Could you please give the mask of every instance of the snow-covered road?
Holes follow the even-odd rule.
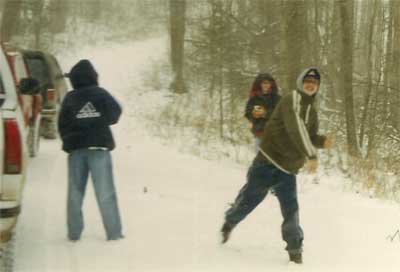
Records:
[[[155,271],[314,271],[400,271],[400,237],[391,240],[387,236],[395,234],[400,227],[400,209],[398,205],[365,197],[341,190],[343,183],[339,174],[334,176],[322,176],[320,185],[312,184],[310,177],[300,176],[298,180],[301,222],[305,233],[304,264],[300,266],[289,263],[280,234],[281,217],[278,203],[274,196],[270,196],[242,223],[235,230],[230,241],[224,246],[220,245],[219,230],[223,221],[223,213],[245,181],[246,168],[229,161],[210,161],[179,153],[175,147],[162,145],[158,140],[150,137],[138,115],[146,111],[153,101],[140,94],[142,74],[154,60],[165,58],[167,42],[163,39],[154,39],[129,45],[103,46],[83,49],[73,56],[64,56],[62,63],[66,71],[81,58],[90,58],[98,69],[102,85],[116,95],[124,106],[124,115],[121,121],[114,129],[117,147],[113,154],[118,195],[126,238],[120,241],[106,242],[91,183],[88,189],[84,206],[85,230],[81,241],[74,243],[67,241],[65,220],[67,175],[66,170],[66,156],[60,149],[60,141],[42,141],[39,156],[30,163],[24,196],[23,210],[18,226],[16,258],[16,271],[37,271],[44,272],[67,271],[136,271],[140,272]],[[159,91],[149,97],[161,97],[163,92]]]

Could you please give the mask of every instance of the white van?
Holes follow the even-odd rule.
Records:
[[[26,138],[28,133],[25,129],[23,115],[19,104],[17,91],[11,71],[2,46],[0,46],[0,271],[11,271],[10,265],[5,259],[7,252],[9,243],[13,236],[13,232],[21,209],[22,192],[24,184],[27,166],[29,157]],[[39,89],[39,84],[37,80],[25,78],[21,80],[19,92],[24,93],[29,93],[29,90]]]

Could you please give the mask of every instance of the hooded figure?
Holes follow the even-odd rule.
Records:
[[[81,60],[75,65],[74,65],[68,75],[70,79],[71,84],[75,90],[76,89],[77,89],[90,86],[98,86],[98,75],[93,66],[89,60]]]
[[[121,112],[121,107],[113,97],[104,89],[98,86],[98,75],[91,63],[87,60],[81,60],[73,67],[68,75],[74,90],[67,93],[62,104],[59,116],[58,126],[63,145],[63,150],[68,153],[68,187],[67,218],[68,240],[75,241],[80,239],[84,226],[82,205],[89,173],[92,178],[97,200],[106,232],[107,240],[117,240],[123,238],[122,229],[115,188],[110,151],[114,149],[115,145],[110,126],[118,122]]]
[[[300,226],[297,195],[296,174],[308,158],[310,165],[310,170],[315,171],[316,167],[316,148],[331,148],[333,143],[324,136],[318,135],[318,116],[314,105],[314,101],[320,85],[320,74],[318,69],[311,67],[302,72],[297,81],[297,89],[286,95],[279,102],[265,128],[267,134],[262,137],[262,142],[257,155],[248,171],[246,183],[240,191],[233,205],[225,214],[225,222],[221,230],[223,239],[223,243],[227,242],[233,229],[250,213],[260,204],[272,188],[279,201],[283,220],[281,228],[283,241],[285,241],[290,260],[296,263],[302,263],[303,230]]]
[[[276,107],[275,111],[265,129],[269,133],[269,137],[263,138],[261,145],[261,152],[258,154],[257,159],[271,162],[278,168],[287,173],[296,174],[300,168],[302,168],[307,159],[315,159],[317,154],[316,148],[322,148],[326,137],[318,135],[318,116],[314,102],[319,89],[311,93],[304,89],[305,82],[312,80],[316,80],[319,88],[320,80],[320,73],[316,68],[312,67],[303,71],[299,76],[297,80],[297,89],[282,98],[281,103]]]
[[[93,146],[102,147],[112,150],[115,146],[114,140],[109,126],[117,122],[121,113],[121,108],[114,98],[103,88],[98,87],[98,75],[92,64],[87,60],[82,60],[72,67],[68,75],[74,90],[67,93],[61,107],[58,124],[59,132],[63,141],[63,150],[67,152],[74,150]]]
[[[251,130],[256,138],[261,138],[263,134],[265,125],[269,119],[275,107],[278,103],[280,99],[280,95],[278,93],[278,88],[275,80],[270,74],[266,73],[258,74],[253,83],[250,92],[250,97],[246,105],[245,113],[245,117],[251,122],[252,126]],[[269,88],[265,91],[263,85],[265,81],[269,83]],[[260,110],[260,114],[258,114],[257,110]]]

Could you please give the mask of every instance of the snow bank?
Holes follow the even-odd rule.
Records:
[[[281,217],[278,202],[274,196],[270,196],[243,222],[235,230],[230,241],[224,247],[219,244],[219,230],[223,222],[223,214],[245,181],[246,167],[229,161],[206,160],[178,152],[176,147],[163,145],[147,133],[141,116],[150,112],[163,102],[164,93],[156,89],[152,92],[144,92],[143,73],[158,59],[165,58],[167,41],[164,37],[132,44],[108,45],[84,48],[77,54],[62,56],[62,65],[66,71],[81,58],[89,58],[99,70],[101,85],[114,93],[124,107],[124,116],[114,130],[118,148],[113,153],[118,193],[126,239],[114,242],[106,242],[92,187],[88,188],[84,209],[86,227],[81,241],[73,243],[66,240],[65,212],[66,208],[66,155],[60,151],[60,141],[44,141],[37,159],[32,161],[27,179],[23,210],[18,227],[16,271],[186,271],[308,271],[397,271],[400,266],[400,239],[394,235],[400,226],[399,206],[342,191],[346,182],[339,173],[321,174],[316,178],[303,174],[298,177],[301,222],[305,233],[304,264],[300,266],[289,263],[280,234]]]

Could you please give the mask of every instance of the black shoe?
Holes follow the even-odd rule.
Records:
[[[302,261],[302,253],[289,253],[290,262],[291,261],[295,263],[300,264],[304,263]]]
[[[227,222],[225,222],[221,230],[222,236],[222,244],[226,243],[229,239],[230,235],[232,231],[235,226],[236,225],[231,224]]]

